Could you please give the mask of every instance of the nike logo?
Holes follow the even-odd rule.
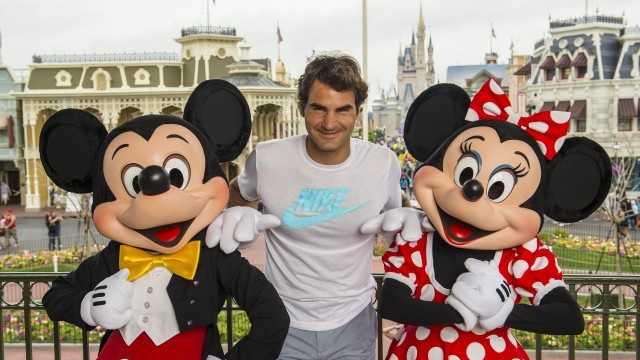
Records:
[[[349,188],[324,188],[320,189],[306,188],[302,188],[297,199],[284,212],[282,218],[283,224],[293,229],[303,229],[310,226],[328,221],[340,217],[357,210],[366,203],[349,207],[342,207],[342,204],[349,192]]]

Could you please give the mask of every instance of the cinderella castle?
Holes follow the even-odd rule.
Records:
[[[393,136],[402,132],[403,122],[409,107],[415,98],[424,90],[435,83],[435,74],[433,58],[433,47],[430,35],[428,46],[426,46],[426,29],[421,6],[420,7],[417,30],[413,32],[410,46],[400,47],[397,59],[397,70],[396,85],[387,90],[381,89],[380,98],[373,101],[372,106],[372,120],[374,128],[384,128],[387,136]]]

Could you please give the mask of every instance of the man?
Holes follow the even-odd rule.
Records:
[[[371,304],[375,296],[375,283],[371,275],[371,259],[376,231],[381,229],[396,230],[404,226],[403,234],[418,240],[421,231],[417,212],[393,213],[391,217],[377,216],[383,211],[401,206],[400,170],[395,154],[387,148],[350,137],[367,95],[367,84],[362,80],[356,60],[347,56],[318,56],[308,64],[298,83],[299,110],[304,116],[308,134],[258,144],[247,160],[245,168],[237,180],[231,182],[231,203],[237,205],[251,205],[261,200],[266,216],[244,207],[230,208],[212,224],[207,235],[207,245],[220,245],[223,250],[230,251],[238,244],[224,240],[233,237],[237,242],[252,241],[258,231],[267,229],[267,257],[265,274],[279,292],[290,315],[291,326],[279,359],[288,360],[374,359],[376,333],[376,314]],[[367,235],[360,231],[362,224],[373,218],[365,228]]]
[[[11,190],[7,183],[1,181],[0,186],[0,201],[2,204],[2,206],[6,206],[8,203],[11,191]]]
[[[62,216],[55,211],[49,211],[46,215],[46,224],[48,229],[49,243],[48,250],[61,250],[61,244],[60,239]]]

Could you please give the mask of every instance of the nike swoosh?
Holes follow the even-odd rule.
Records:
[[[288,227],[294,229],[303,229],[310,226],[327,221],[345,215],[358,209],[366,204],[362,204],[348,208],[343,208],[339,209],[329,212],[312,216],[298,216],[296,213],[289,209],[286,210],[283,215],[282,218],[283,223]]]

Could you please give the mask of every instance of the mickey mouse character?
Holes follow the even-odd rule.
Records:
[[[218,163],[235,159],[247,142],[251,129],[250,113],[247,103],[237,88],[221,79],[202,82],[188,99],[184,119],[162,115],[145,115],[119,126],[108,134],[101,122],[87,112],[71,109],[59,111],[44,124],[40,139],[41,159],[45,170],[53,182],[67,191],[78,193],[93,192],[93,218],[98,231],[112,240],[102,251],[82,262],[76,270],[55,280],[42,301],[52,320],[63,320],[90,330],[97,325],[108,330],[102,340],[98,360],[117,359],[276,359],[287,335],[289,319],[281,299],[263,275],[236,252],[226,255],[218,248],[204,246],[206,226],[226,207],[229,195],[228,184]],[[223,355],[216,323],[218,313],[230,294],[246,312],[252,324],[250,333]]]
[[[602,148],[589,139],[577,137],[565,139],[570,113],[554,111],[535,114],[530,117],[520,117],[512,113],[507,96],[492,78],[480,90],[471,103],[464,90],[452,84],[436,85],[423,92],[410,107],[405,126],[405,140],[411,154],[423,163],[414,175],[414,189],[417,199],[436,231],[424,234],[418,242],[408,244],[399,237],[383,257],[386,274],[382,291],[381,312],[383,317],[404,324],[401,332],[390,346],[387,360],[410,359],[527,359],[527,354],[510,332],[510,328],[550,334],[578,334],[583,331],[584,323],[579,307],[568,291],[554,255],[536,236],[543,224],[543,215],[562,222],[574,222],[585,218],[598,208],[607,194],[611,179],[610,159]],[[526,297],[532,305],[518,303]]]

